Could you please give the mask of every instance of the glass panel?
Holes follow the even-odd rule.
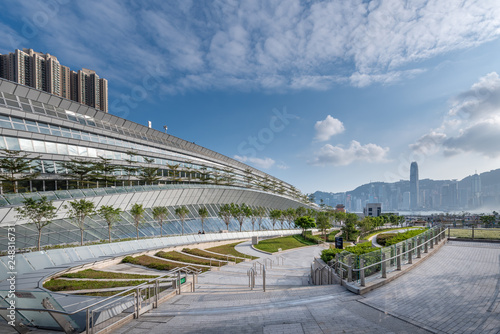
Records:
[[[58,152],[56,143],[49,142],[45,142],[46,152],[49,153],[57,154]]]
[[[53,174],[55,172],[54,165],[54,161],[46,160],[44,161],[43,162],[44,172],[46,173]]]
[[[26,151],[33,151],[33,146],[31,140],[27,139],[19,138],[19,142],[20,144],[21,150]]]
[[[5,138],[7,145],[8,149],[13,150],[20,150],[19,142],[17,138],[7,137],[5,137]]]
[[[0,120],[0,127],[7,128],[11,129],[12,127],[12,125],[10,121],[8,121]]]
[[[33,140],[33,147],[35,152],[40,153],[45,153],[45,146],[44,142],[36,140]]]
[[[64,144],[61,144],[57,143],[57,150],[59,154],[61,154],[68,155],[68,145]]]
[[[24,124],[17,123],[13,123],[14,128],[18,130],[24,130],[25,132],[26,128]]]
[[[50,267],[54,266],[54,263],[52,263],[47,255],[44,251],[41,251],[37,252],[33,252],[25,254],[25,257],[35,270],[39,270]]]

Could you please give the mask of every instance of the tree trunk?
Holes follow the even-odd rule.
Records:
[[[182,235],[184,235],[184,220],[181,221],[182,229]]]
[[[202,231],[204,234],[204,223],[203,219],[201,220],[202,226]]]
[[[162,228],[162,223],[160,223],[160,231],[161,237],[163,237]]]
[[[42,250],[41,249],[41,229],[42,228],[38,229],[38,251]]]
[[[81,245],[83,245],[83,234],[84,230],[83,229],[79,229],[81,230]]]
[[[242,223],[240,223],[240,233],[242,230]]]
[[[138,241],[139,237],[139,234],[138,223],[136,226],[136,238]]]
[[[109,243],[111,243],[111,226],[108,226],[108,231]]]

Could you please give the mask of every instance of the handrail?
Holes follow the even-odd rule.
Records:
[[[446,229],[437,234],[437,235],[433,237],[419,245],[412,248],[412,249],[408,250],[403,253],[398,254],[394,256],[372,264],[368,266],[364,266],[363,268],[357,269],[352,269],[352,271],[360,271],[383,263],[393,259],[397,259],[398,257],[411,252],[419,247],[420,247],[428,243],[432,240],[436,238],[440,235],[446,233]],[[349,267],[350,267],[350,265],[342,262],[343,261],[338,261],[337,263],[344,266]]]
[[[127,289],[120,292],[114,295],[108,297],[102,300],[100,300],[92,304],[83,307],[75,311],[71,312],[62,311],[45,309],[41,308],[16,308],[16,311],[33,311],[50,312],[62,314],[67,315],[73,315],[79,312],[81,312],[101,303],[117,297],[117,296],[136,289],[148,284],[155,280],[159,280],[166,277],[178,272],[179,271],[183,271],[183,268],[187,268],[191,266],[185,267],[179,267],[174,269],[170,271],[166,274],[151,279],[145,282]],[[9,309],[6,307],[0,307],[0,309]]]

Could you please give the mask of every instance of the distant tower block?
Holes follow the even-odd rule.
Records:
[[[420,206],[419,203],[419,179],[418,166],[417,162],[412,162],[410,168],[410,210],[418,210]]]

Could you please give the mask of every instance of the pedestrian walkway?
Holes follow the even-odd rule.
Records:
[[[419,266],[387,285],[368,293],[360,301],[381,311],[392,315],[421,327],[428,328],[437,333],[500,333],[500,244],[490,243],[451,241]]]
[[[247,270],[256,262],[263,262],[265,258],[276,258],[276,256],[259,253],[260,259],[231,266],[224,266],[220,271],[208,272],[199,276],[195,293],[184,293],[175,297],[114,332],[119,334],[160,333],[259,333],[272,334],[277,333],[399,333],[403,332],[420,334],[428,332],[391,316],[386,315],[356,301],[362,298],[347,291],[339,285],[319,286],[308,285],[310,265],[314,257],[318,257],[324,248],[320,246],[310,246],[280,253],[284,258],[284,265],[268,268],[266,278],[266,293],[262,288],[262,275],[257,276],[255,288],[252,292],[248,286]],[[237,250],[250,255],[257,255],[255,250],[250,248],[250,242],[238,246]]]

